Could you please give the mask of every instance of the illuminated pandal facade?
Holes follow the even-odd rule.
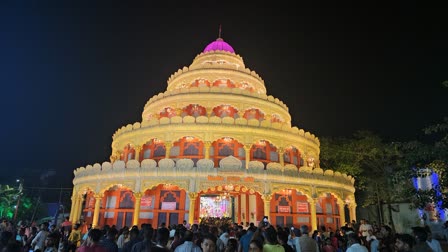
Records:
[[[307,225],[314,230],[323,225],[335,229],[350,220],[356,219],[356,204],[354,196],[354,178],[331,170],[324,170],[319,167],[319,139],[312,134],[291,125],[291,116],[286,105],[277,98],[267,94],[263,79],[256,73],[245,66],[243,60],[229,44],[219,38],[207,46],[193,61],[189,67],[183,67],[169,77],[166,91],[150,98],[144,107],[142,121],[119,128],[113,136],[111,161],[79,168],[74,171],[72,202],[70,220],[77,223],[81,218],[95,227],[104,225],[129,226],[149,223],[158,227],[163,221],[167,224],[178,224],[185,220],[190,223],[199,223],[204,217],[219,216],[231,217],[233,223],[259,222],[265,214],[273,225]]]

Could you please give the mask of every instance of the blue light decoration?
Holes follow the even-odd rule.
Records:
[[[439,176],[437,173],[433,172],[432,171],[431,178],[431,183],[433,188],[435,188],[437,198],[441,196],[441,194],[439,182]],[[446,217],[445,214],[440,214],[444,212],[444,209],[442,207],[442,200],[440,200],[436,202],[437,213],[438,212],[441,220],[444,221],[445,221]]]
[[[414,186],[418,191],[419,189],[426,190],[435,189],[436,193],[437,196],[441,196],[441,194],[439,182],[439,175],[436,173],[431,169],[426,168],[427,172],[429,169],[431,172],[429,175],[420,177],[414,177],[412,180]],[[444,209],[442,207],[442,203],[444,203],[440,200],[436,202],[434,202],[435,209],[434,209],[440,221],[444,222],[446,218],[446,215],[441,213],[444,213]],[[425,215],[425,209],[418,209],[418,213],[421,217]],[[425,183],[425,180],[431,183]]]

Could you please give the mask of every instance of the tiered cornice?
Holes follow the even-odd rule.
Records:
[[[236,186],[248,188],[258,188],[257,192],[263,194],[275,192],[285,188],[293,188],[303,192],[318,193],[331,191],[342,199],[354,193],[354,177],[329,170],[324,171],[320,168],[312,168],[304,166],[299,169],[294,165],[290,164],[283,166],[278,163],[269,163],[266,171],[258,160],[249,162],[249,170],[239,165],[235,167],[235,162],[240,162],[231,157],[227,157],[231,162],[223,161],[219,168],[213,168],[212,161],[204,159],[199,160],[196,167],[191,159],[180,159],[175,162],[170,159],[163,159],[158,163],[150,159],[145,159],[141,163],[135,160],[131,160],[126,163],[119,161],[112,163],[108,162],[80,167],[74,171],[75,178],[74,183],[79,191],[83,191],[89,188],[101,192],[108,189],[112,185],[117,185],[128,188],[136,192],[140,192],[160,184],[169,183],[179,185],[187,191],[194,192],[205,191],[216,184],[216,186],[231,182]]]

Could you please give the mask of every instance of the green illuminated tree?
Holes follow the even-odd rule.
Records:
[[[18,189],[13,187],[11,187],[8,185],[0,185],[0,216],[3,217],[13,218],[15,208],[14,207],[17,201],[18,197],[20,193]]]

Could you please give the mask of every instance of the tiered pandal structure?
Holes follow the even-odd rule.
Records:
[[[190,66],[180,69],[169,77],[167,90],[149,99],[142,112],[142,121],[122,127],[113,136],[111,161],[79,168],[74,171],[75,176],[70,219],[75,222],[81,218],[96,226],[108,225],[127,226],[149,223],[156,227],[162,223],[173,224],[182,223],[184,219],[193,224],[210,216],[229,217],[234,222],[256,222],[266,215],[273,225],[309,225],[313,230],[322,225],[335,228],[356,217],[354,178],[331,170],[322,170],[319,166],[319,139],[312,134],[291,125],[291,116],[286,105],[278,99],[267,94],[263,79],[258,74],[246,67],[241,56],[237,55],[229,44],[219,38],[207,46],[201,54],[197,55]]]

